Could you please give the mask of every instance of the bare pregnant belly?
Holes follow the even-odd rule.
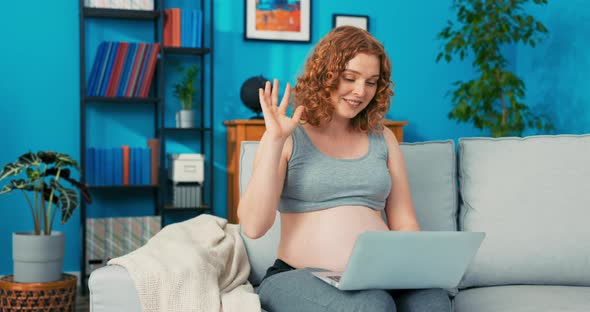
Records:
[[[304,213],[281,213],[281,238],[278,253],[279,258],[296,268],[310,267],[315,268],[321,268],[336,271],[343,271],[350,255],[357,236],[366,231],[389,231],[388,227],[381,216],[381,212],[360,206],[343,206],[334,208]]]

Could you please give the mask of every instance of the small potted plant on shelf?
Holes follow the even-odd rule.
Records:
[[[6,194],[16,190],[22,192],[29,206],[33,218],[34,230],[30,232],[13,233],[14,282],[36,283],[56,281],[61,278],[65,239],[63,233],[52,231],[53,223],[57,210],[61,210],[61,223],[65,224],[70,218],[80,203],[78,193],[75,189],[79,190],[83,198],[88,204],[92,201],[86,185],[74,179],[71,175],[73,169],[80,171],[78,163],[65,153],[46,152],[40,151],[36,153],[31,152],[21,155],[15,162],[6,164],[0,172],[0,182],[5,183],[0,190],[0,194]],[[8,182],[4,181],[11,177],[14,178]],[[64,180],[69,184],[63,185]]]
[[[198,65],[192,65],[184,70],[182,66],[178,65],[179,70],[184,73],[182,80],[174,85],[174,95],[180,102],[181,106],[181,110],[176,113],[176,126],[180,128],[190,128],[194,126],[193,96],[195,95],[196,91],[194,84],[199,70]]]

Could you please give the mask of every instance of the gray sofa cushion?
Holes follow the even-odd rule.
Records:
[[[518,284],[590,285],[590,263],[587,252],[590,248],[590,211],[588,206],[590,202],[590,135],[561,135],[500,139],[482,138],[460,139],[459,144],[459,172],[462,201],[460,215],[460,229],[467,231],[482,231],[487,233],[486,238],[464,277],[461,286],[476,286]]]
[[[457,230],[457,188],[455,146],[453,140],[433,141],[417,143],[401,143],[400,147],[404,156],[413,203],[421,230],[428,230],[432,231],[443,230],[452,231]]]
[[[585,312],[590,310],[590,287],[546,286],[517,285],[513,286],[504,286],[486,287],[463,290],[454,298],[454,312],[495,312],[499,311],[522,312],[552,312],[557,311],[580,312]]]

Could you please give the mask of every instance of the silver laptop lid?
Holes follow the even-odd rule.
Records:
[[[469,264],[475,255],[485,235],[481,232],[430,231],[410,232],[386,231],[369,231],[358,236],[345,270],[340,280],[339,288],[343,290],[372,289],[407,289],[430,288],[452,288],[458,285]]]

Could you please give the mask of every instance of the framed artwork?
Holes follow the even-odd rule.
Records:
[[[346,25],[353,26],[369,31],[369,16],[365,15],[355,15],[337,14],[333,14],[333,28]]]
[[[245,40],[283,41],[292,42],[302,42],[306,43],[311,41],[311,0],[245,0],[244,35]]]

